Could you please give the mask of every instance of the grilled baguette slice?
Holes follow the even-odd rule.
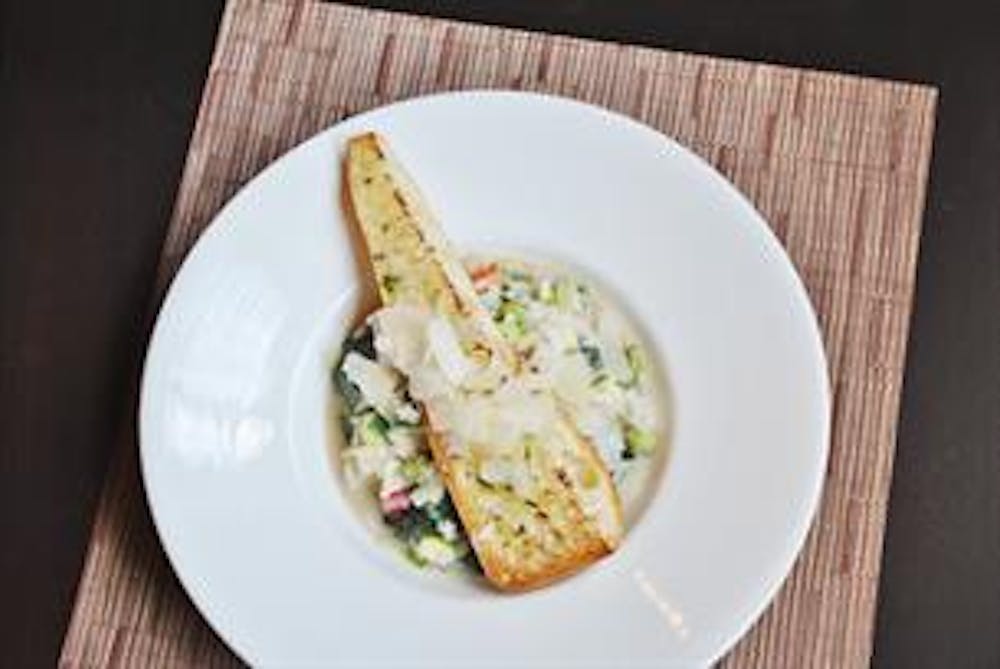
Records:
[[[519,466],[529,473],[530,484],[515,491],[513,486],[490,484],[481,474],[481,468],[492,452],[488,444],[460,444],[436,418],[431,407],[426,407],[431,452],[487,578],[501,590],[531,589],[577,571],[618,547],[624,527],[620,500],[607,469],[594,448],[563,414],[542,443],[531,443],[518,450]],[[407,305],[428,309],[454,323],[463,322],[472,326],[456,328],[465,335],[464,346],[489,352],[514,376],[518,373],[517,358],[479,301],[470,279],[412,181],[390,155],[385,141],[371,132],[349,140],[345,165],[347,202],[364,239],[383,305]]]

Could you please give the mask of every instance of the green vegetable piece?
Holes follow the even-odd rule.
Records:
[[[420,508],[410,507],[404,511],[384,516],[384,520],[390,527],[397,538],[406,543],[415,543],[428,534],[436,534],[436,525],[434,520]]]
[[[373,429],[383,438],[388,442],[388,434],[390,427],[390,422],[378,412],[374,412],[371,421]]]
[[[603,368],[603,361],[600,349],[597,345],[580,338],[578,341],[578,346],[581,353],[584,357],[591,368],[596,371]]]
[[[625,445],[625,455],[628,460],[638,455],[645,456],[650,455],[655,449],[657,442],[656,435],[651,431],[641,429],[631,423],[625,423],[623,438]]]
[[[524,436],[523,441],[523,455],[525,460],[530,464],[538,455],[541,443],[537,435],[529,433]]]
[[[554,303],[561,308],[566,309],[571,308],[573,304],[574,283],[571,279],[563,277],[556,281],[554,288]]]
[[[494,318],[501,332],[506,339],[513,341],[523,338],[528,332],[525,307],[521,303],[506,299],[502,299]]]
[[[422,559],[426,562],[430,562],[440,566],[444,566],[455,560],[459,556],[454,546],[438,535],[434,534],[428,534],[419,539],[414,548],[414,552]]]
[[[428,463],[420,456],[414,456],[403,461],[400,466],[400,472],[405,479],[411,483],[418,483],[425,478],[428,472]]]
[[[641,348],[636,344],[627,344],[624,348],[624,352],[631,374],[629,381],[630,385],[634,385],[640,382],[645,374],[646,364]]]
[[[537,299],[546,304],[552,305],[556,303],[556,292],[555,285],[551,280],[544,279],[539,282],[537,289]]]
[[[377,412],[373,410],[368,410],[361,414],[356,421],[356,426],[361,432],[363,442],[371,444],[380,443],[389,443],[388,433],[390,428],[389,422]]]
[[[403,552],[404,557],[415,566],[422,569],[427,566],[427,561],[417,553],[415,546],[407,544]]]
[[[601,388],[607,385],[611,379],[607,373],[603,372],[599,372],[599,373],[595,375],[591,382],[591,386],[595,388]]]
[[[436,523],[446,519],[454,522],[461,533],[462,527],[461,523],[458,518],[457,512],[449,496],[446,492],[443,498],[436,504],[425,508],[426,514]]]

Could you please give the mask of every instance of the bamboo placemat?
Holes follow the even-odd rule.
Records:
[[[884,527],[924,191],[930,153],[936,92],[926,87],[418,17],[313,2],[230,0],[224,16],[159,268],[154,308],[182,258],[225,200],[269,162],[309,135],[355,112],[418,94],[460,88],[509,88],[544,91],[581,98],[626,113],[664,131],[708,159],[745,192],[769,220],[801,273],[820,317],[834,390],[832,449],[823,503],[803,554],[773,605],[721,665],[728,667],[862,667],[869,662]],[[102,495],[61,660],[62,667],[230,666],[239,664],[192,607],[169,568],[153,531],[138,475],[132,411],[123,428],[120,453]]]

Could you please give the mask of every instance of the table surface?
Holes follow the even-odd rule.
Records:
[[[110,457],[129,384],[134,384],[146,337],[143,316],[221,12],[219,0],[172,3],[67,3],[56,11],[42,3],[16,3],[4,1],[0,21],[1,146],[0,159],[0,529],[5,540],[1,556],[0,646],[9,666],[54,666],[68,617],[98,494]],[[681,3],[585,0],[441,2],[391,0],[375,6],[713,54],[931,83],[942,90],[886,543],[874,659],[875,667],[997,667],[1000,660],[1000,415],[1000,212],[1000,45],[988,2],[889,0],[709,0]]]

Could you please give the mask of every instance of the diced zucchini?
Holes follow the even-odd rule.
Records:
[[[503,336],[509,340],[515,341],[525,336],[528,332],[525,307],[521,303],[506,299],[501,301],[500,305],[494,317]]]
[[[636,344],[627,344],[624,348],[624,352],[631,374],[630,385],[634,385],[640,382],[645,373],[646,365],[644,357],[641,348]]]
[[[390,443],[388,435],[390,425],[388,421],[376,411],[369,410],[364,412],[355,418],[355,429],[359,433],[362,443],[371,444],[386,444]]]
[[[624,427],[623,438],[625,446],[625,454],[626,458],[650,455],[655,449],[657,442],[656,435],[651,431],[642,429],[631,423],[625,423]]]
[[[570,278],[562,277],[555,282],[554,291],[554,304],[559,307],[565,309],[569,309],[573,307],[574,303],[574,297],[575,287],[574,283]]]
[[[555,283],[548,279],[543,279],[538,283],[536,295],[539,300],[545,304],[552,305],[556,303],[556,294]]]
[[[448,566],[461,556],[453,545],[437,535],[432,535],[423,536],[415,545],[413,550],[417,557],[425,562],[433,565],[439,568],[444,568]]]

